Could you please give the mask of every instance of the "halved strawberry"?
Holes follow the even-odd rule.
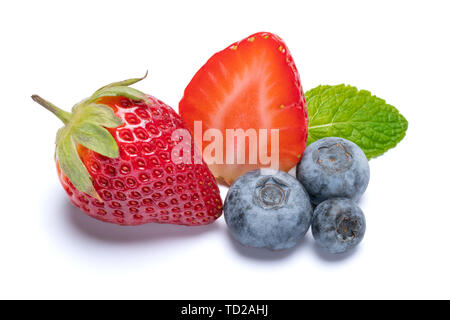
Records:
[[[210,142],[195,141],[202,145],[204,160],[218,179],[230,184],[241,175],[248,171],[258,168],[270,166],[259,154],[266,154],[278,158],[280,170],[288,171],[298,162],[306,146],[308,121],[306,103],[300,81],[299,75],[291,55],[283,41],[273,33],[261,32],[233,44],[212,56],[207,62],[195,75],[185,90],[184,95],[179,105],[180,115],[194,135],[194,121],[202,121],[202,135],[209,129],[218,129],[223,135],[223,164],[216,156],[217,152],[204,152]],[[236,160],[232,163],[226,163],[226,157],[230,150],[226,146],[231,143],[226,138],[226,129],[254,129],[258,134],[265,133],[259,129],[267,129],[266,142],[258,135],[257,162],[252,162],[249,156],[250,146],[248,137],[243,143],[234,138],[234,154],[245,151],[245,163],[238,164]],[[279,129],[279,151],[271,154],[271,129]]]

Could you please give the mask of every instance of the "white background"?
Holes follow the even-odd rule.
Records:
[[[1,180],[0,235],[0,298],[204,298],[254,298],[280,299],[303,298],[450,298],[450,220],[449,199],[450,40],[450,3],[446,1],[178,1],[2,1],[0,5]],[[336,257],[327,255],[317,249],[310,234],[294,249],[278,252],[244,248],[232,240],[222,216],[214,225],[194,228],[153,224],[136,227],[122,227],[102,223],[86,216],[70,205],[57,179],[53,157],[55,133],[61,125],[56,118],[31,100],[29,95],[37,93],[66,109],[106,83],[142,75],[148,68],[150,77],[136,87],[161,99],[176,109],[184,89],[194,74],[212,54],[259,30],[278,33],[286,42],[297,64],[305,91],[321,84],[350,84],[372,92],[398,108],[409,121],[407,136],[398,147],[371,162],[371,182],[360,204],[367,217],[367,234],[361,246],[352,253]]]

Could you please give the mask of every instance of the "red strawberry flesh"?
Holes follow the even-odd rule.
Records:
[[[306,104],[297,69],[285,44],[279,37],[270,33],[257,33],[239,42],[233,44],[224,50],[213,55],[196,74],[187,87],[179,106],[181,116],[190,130],[194,133],[194,121],[202,121],[203,133],[210,128],[221,130],[224,140],[223,152],[226,156],[226,129],[255,129],[258,134],[260,129],[275,129],[279,129],[279,151],[277,155],[280,169],[286,171],[292,168],[299,160],[306,146],[307,134],[307,117]],[[250,163],[248,154],[249,143],[247,138],[244,144],[235,145],[235,154],[240,150],[246,150],[246,164],[214,164],[207,154],[203,155],[215,176],[229,184],[245,172],[265,166],[258,155],[258,163]],[[271,146],[269,136],[266,143],[260,146],[270,154]],[[204,150],[208,143],[203,143]]]

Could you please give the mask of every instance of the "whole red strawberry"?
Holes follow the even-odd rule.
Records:
[[[195,158],[194,145],[189,133],[186,140],[184,123],[174,110],[159,100],[128,86],[144,79],[139,78],[113,83],[101,88],[90,97],[75,105],[70,113],[60,109],[36,95],[32,96],[34,100],[58,116],[66,125],[57,132],[56,149],[56,163],[60,180],[72,203],[90,216],[103,221],[124,225],[137,225],[151,222],[187,225],[202,225],[211,223],[221,215],[222,203],[215,179],[203,161]],[[175,147],[178,153],[173,153]]]

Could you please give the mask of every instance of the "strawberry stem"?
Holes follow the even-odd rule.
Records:
[[[32,95],[31,98],[36,102],[57,116],[64,124],[68,123],[72,115],[72,114],[61,109],[37,95]]]

